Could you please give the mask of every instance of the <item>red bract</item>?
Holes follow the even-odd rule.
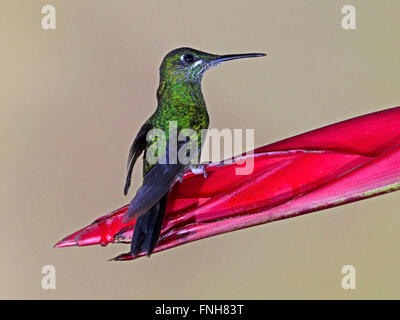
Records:
[[[244,165],[237,162],[244,157],[237,157],[229,164],[210,164],[206,167],[208,178],[187,172],[182,183],[176,183],[169,195],[167,211],[160,238],[154,253],[193,241],[223,233],[332,207],[386,193],[400,189],[400,106],[338,123],[256,149],[253,155],[244,156],[254,159],[254,171],[249,175],[235,175],[235,169]],[[127,205],[96,220],[88,226],[72,234],[56,244],[56,247],[79,246],[98,244],[105,245],[111,242],[130,243],[135,221],[125,224],[121,221]],[[113,260],[131,260],[132,256],[128,253],[118,256]]]

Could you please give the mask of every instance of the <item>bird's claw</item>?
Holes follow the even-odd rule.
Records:
[[[196,165],[191,165],[189,168],[193,174],[197,175],[202,174],[205,179],[208,177],[208,174],[205,167],[205,164],[198,164]],[[177,182],[179,181],[181,183],[183,182],[183,178],[184,174],[180,174],[176,179],[176,183]]]
[[[204,178],[206,179],[208,176],[205,166],[205,164],[197,164],[199,165],[194,165],[190,166],[190,169],[192,173],[197,175],[199,174],[203,174]]]

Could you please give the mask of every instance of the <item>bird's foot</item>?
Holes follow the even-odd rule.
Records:
[[[203,174],[204,178],[207,178],[208,176],[205,166],[205,164],[191,164],[189,168],[193,174],[197,175],[202,174]],[[176,178],[176,182],[178,182],[178,180],[181,184],[183,181],[183,179],[184,173],[182,173]]]
[[[201,174],[203,174],[204,178],[207,178],[208,176],[205,166],[205,164],[192,164],[190,167],[191,172],[196,175]]]

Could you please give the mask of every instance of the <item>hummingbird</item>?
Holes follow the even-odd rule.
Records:
[[[131,182],[132,170],[139,156],[143,153],[143,183],[130,203],[128,209],[123,218],[123,222],[128,222],[136,218],[130,251],[133,257],[143,251],[148,257],[153,251],[159,238],[163,219],[166,209],[169,191],[176,182],[182,179],[183,174],[190,169],[197,174],[202,173],[207,176],[204,166],[194,161],[182,161],[173,157],[181,148],[194,147],[197,152],[195,158],[200,159],[202,142],[201,135],[202,130],[207,130],[209,125],[209,117],[201,87],[202,78],[205,71],[223,62],[236,59],[266,56],[262,53],[254,53],[219,55],[204,52],[190,48],[185,47],[172,50],[164,58],[159,69],[160,77],[159,86],[157,90],[157,107],[155,111],[140,129],[135,138],[129,152],[126,181],[123,194],[127,195]],[[176,143],[175,147],[170,142],[171,122],[175,123],[175,127],[177,135],[185,129],[191,129],[196,139],[187,139]],[[163,152],[164,161],[154,162],[146,158],[151,146],[157,143]],[[153,129],[161,130],[167,138],[163,140],[150,134]],[[171,161],[172,157],[176,161]]]

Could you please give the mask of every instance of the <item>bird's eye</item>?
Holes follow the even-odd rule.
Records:
[[[182,58],[185,62],[190,63],[194,61],[194,56],[191,54],[185,54]]]

